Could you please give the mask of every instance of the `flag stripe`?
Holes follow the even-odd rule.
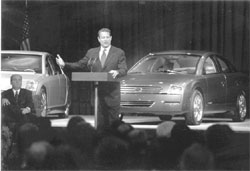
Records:
[[[28,13],[27,5],[26,7],[25,10],[25,16],[23,25],[22,30],[22,40],[20,46],[20,50],[31,50],[30,46],[29,33],[29,28],[30,30],[29,26]]]

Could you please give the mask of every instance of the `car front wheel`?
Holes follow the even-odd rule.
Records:
[[[192,95],[190,99],[190,108],[189,112],[185,115],[185,120],[187,125],[199,125],[202,121],[204,109],[204,106],[203,97],[200,91],[196,90],[195,90]]]
[[[238,122],[244,121],[246,117],[247,111],[247,105],[246,98],[244,94],[240,94],[237,98],[236,104],[236,108],[233,112],[233,118],[232,116],[233,121]]]

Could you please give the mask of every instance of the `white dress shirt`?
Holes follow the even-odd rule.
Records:
[[[103,53],[103,50],[106,49],[106,53],[105,51],[106,54],[106,58],[108,55],[109,51],[111,47],[112,46],[110,46],[106,48],[104,48],[101,46],[99,53],[99,58],[101,62],[101,57]]]
[[[17,93],[19,96],[20,90],[19,88],[18,90],[12,89],[15,96],[17,90]]]

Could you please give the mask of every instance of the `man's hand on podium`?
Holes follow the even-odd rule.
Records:
[[[114,78],[116,78],[119,73],[117,70],[112,70],[108,72],[113,75],[111,76]]]

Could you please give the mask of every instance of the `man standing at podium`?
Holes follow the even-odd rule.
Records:
[[[64,62],[62,58],[58,54],[57,62],[61,67],[73,70],[81,68],[83,69],[88,68],[92,72],[107,72],[111,74],[114,78],[118,78],[126,75],[127,71],[127,67],[125,54],[123,50],[111,45],[112,36],[111,35],[111,30],[107,28],[103,28],[98,31],[98,36],[97,38],[100,44],[99,47],[89,49],[86,54],[83,58],[76,62],[71,63],[67,62]],[[120,84],[117,80],[117,82],[100,82],[99,87],[98,95],[99,95],[98,117],[97,124],[97,129],[102,130],[108,128],[113,121],[119,119],[120,109]]]

